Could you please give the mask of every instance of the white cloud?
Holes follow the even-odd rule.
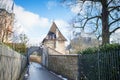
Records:
[[[117,33],[113,33],[110,37],[110,41],[114,42],[115,43],[120,43],[120,32],[115,32]]]
[[[47,18],[41,17],[37,14],[27,11],[23,8],[20,6],[15,5],[14,12],[17,20],[21,25],[22,23],[23,28],[24,27],[30,28],[35,26],[44,27],[48,27],[49,25],[49,20]]]
[[[40,45],[40,42],[41,38],[39,37],[35,37],[37,38],[33,38],[29,39],[29,41],[28,45],[32,45],[31,44],[33,45],[34,42],[34,45]]]
[[[113,34],[110,36],[110,41],[114,42],[115,43],[119,43],[120,45],[120,30],[119,28],[116,32],[115,30],[115,33],[111,33]]]
[[[47,6],[48,9],[50,9],[57,6],[57,2],[53,1],[48,1]]]
[[[17,35],[18,35],[22,33],[25,33],[28,37],[30,39],[29,43],[33,43],[36,44],[40,42],[41,39],[42,41],[42,38],[40,36],[44,34],[46,31],[44,31],[46,27],[47,29],[50,25],[50,21],[51,22],[48,18],[42,17],[39,15],[32,12],[26,10],[22,7],[17,5],[15,5],[14,10],[16,21],[14,25],[15,27],[14,26],[14,30],[16,34]]]
[[[42,17],[39,15],[26,10],[22,7],[17,5],[15,5],[14,12],[16,17],[17,23],[15,25],[17,29],[16,32],[18,32],[18,34],[23,33],[23,32],[27,35],[28,35],[30,45],[32,43],[33,45],[33,42],[36,46],[36,44],[39,45],[39,44],[43,39],[45,37],[48,30],[51,25],[49,24],[51,24],[51,20],[47,19],[49,18]],[[55,21],[55,22],[58,27],[65,37],[67,38],[67,36],[68,32],[69,32],[67,28],[68,28],[69,25],[66,21],[58,19],[56,20]]]
[[[119,28],[116,32],[116,33],[120,33],[120,29]]]
[[[66,21],[62,20],[55,20],[55,22],[59,28],[64,28],[69,26],[69,25]]]
[[[92,5],[91,2],[87,1],[86,0],[83,4],[83,2],[79,2],[76,4],[70,6],[71,10],[71,12],[75,13],[76,14],[80,13],[82,15],[86,15],[84,14],[88,11],[86,11],[86,6],[90,5],[88,6]],[[100,6],[99,5],[99,7],[100,7]]]
[[[78,4],[70,6],[72,12],[76,14],[80,12],[81,8],[80,5],[82,4]]]

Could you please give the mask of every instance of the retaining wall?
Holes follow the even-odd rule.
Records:
[[[77,80],[78,76],[78,55],[74,54],[72,55],[49,55],[48,58],[48,68],[53,71],[66,77],[70,80]]]
[[[0,80],[19,80],[17,79],[21,76],[20,75],[23,71],[26,65],[26,62],[27,60],[25,56],[21,55],[18,53],[14,51],[8,47],[4,45],[0,45]]]

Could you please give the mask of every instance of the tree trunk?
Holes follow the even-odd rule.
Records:
[[[107,44],[109,44],[110,35],[109,32],[108,20],[109,18],[108,17],[109,13],[107,8],[108,8],[107,4],[107,0],[103,0],[101,1],[102,5],[102,45]]]

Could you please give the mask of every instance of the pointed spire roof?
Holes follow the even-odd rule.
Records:
[[[58,30],[58,34],[60,36],[56,39],[66,41],[66,39],[60,31],[55,23],[56,22],[53,22],[51,27],[49,31],[50,32],[56,33],[56,30]]]
[[[49,31],[50,32],[51,32],[55,33],[56,31],[57,28],[58,30],[57,24],[56,26],[55,22],[53,22],[51,27]]]
[[[62,34],[55,23],[56,22],[53,22],[49,31],[47,35],[49,35],[51,33],[52,33],[56,34],[56,30],[58,30],[58,34],[60,36],[55,39],[58,40],[67,41],[67,40]],[[48,38],[45,38],[48,36],[46,36],[44,39],[44,40]]]

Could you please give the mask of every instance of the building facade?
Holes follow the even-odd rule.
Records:
[[[44,45],[57,51],[62,54],[65,54],[65,43],[66,39],[62,34],[55,23],[56,22],[53,22],[51,27],[46,37],[43,39],[42,44],[44,44]]]
[[[71,48],[71,53],[77,53],[78,51],[82,51],[88,48],[97,47],[99,46],[99,40],[96,38],[95,34],[91,33],[93,34],[89,33],[85,33],[83,30],[82,32],[78,33],[75,34],[75,36],[71,41],[69,47],[70,45],[69,51]]]
[[[4,9],[0,9],[0,41],[3,42],[10,42],[10,38],[12,34],[13,25],[14,19],[14,14],[12,13],[10,13]]]

